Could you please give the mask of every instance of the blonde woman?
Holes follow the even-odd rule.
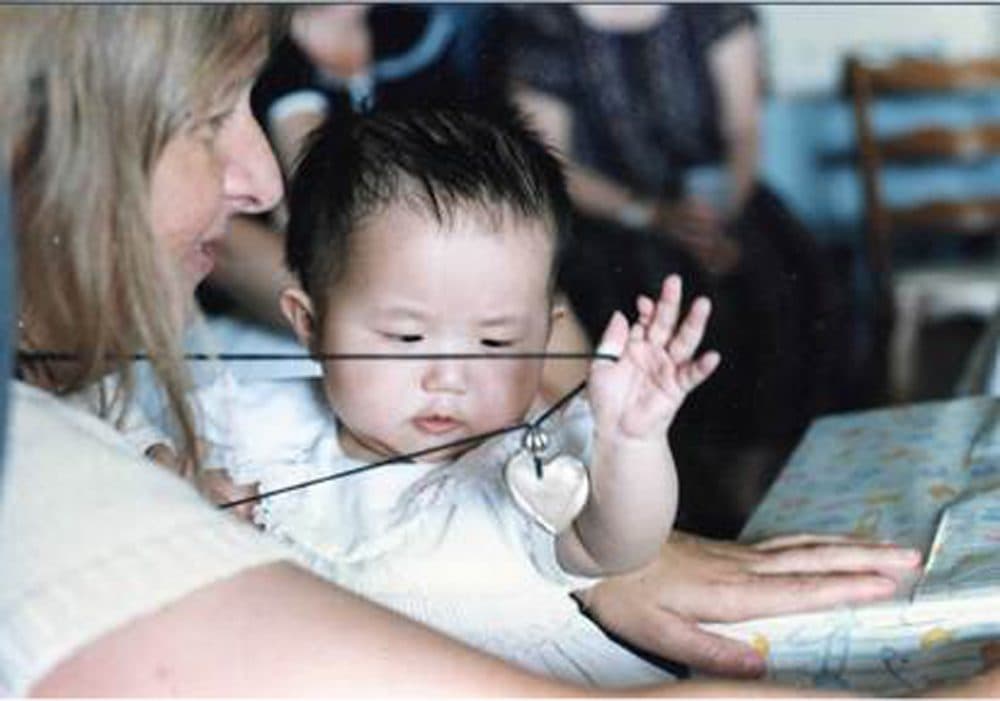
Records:
[[[19,350],[71,352],[76,361],[20,362],[12,400],[0,520],[0,693],[15,695],[284,695],[364,693],[545,695],[587,693],[522,673],[351,596],[289,564],[286,553],[238,520],[212,509],[185,481],[153,464],[123,440],[113,426],[128,406],[130,386],[123,356],[138,352],[150,355],[181,436],[179,451],[192,444],[190,410],[185,406],[186,369],[177,347],[194,288],[212,266],[214,245],[236,213],[266,210],[281,197],[277,166],[246,104],[248,88],[266,52],[271,12],[263,6],[117,6],[3,7],[0,12],[0,153],[11,178],[19,255]],[[793,578],[762,573],[812,570],[835,550],[841,572],[888,571],[911,556],[900,550],[849,545],[755,551],[735,548],[717,550],[690,540],[663,546],[672,566],[659,564],[636,579],[609,583],[585,595],[590,606],[627,636],[670,655],[677,649],[644,634],[641,622],[659,621],[678,643],[707,658],[718,652],[722,668],[739,670],[735,651],[695,632],[689,617],[739,617],[779,609],[792,591],[813,605],[886,592],[888,579],[878,575]],[[763,686],[703,683],[657,690],[687,695],[783,692]],[[99,407],[83,407],[66,397],[110,376],[119,379]],[[958,691],[968,695],[1000,689],[999,681],[987,676]]]

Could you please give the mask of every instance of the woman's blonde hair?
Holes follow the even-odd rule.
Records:
[[[153,169],[167,141],[253,77],[265,58],[277,23],[274,11],[264,5],[92,6],[6,6],[0,10],[0,155],[12,181],[19,267],[19,305],[28,335],[21,341],[34,349],[71,353],[77,362],[58,365],[58,391],[68,393],[87,387],[113,370],[121,377],[118,396],[101,410],[106,413],[127,407],[135,390],[129,360],[135,352],[148,355],[178,432],[188,450],[194,445],[193,415],[185,397],[190,378],[182,353],[182,330],[168,307],[174,297],[150,225],[150,191]]]

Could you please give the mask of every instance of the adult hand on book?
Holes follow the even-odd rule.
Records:
[[[749,678],[763,675],[766,661],[750,645],[702,630],[698,623],[728,622],[821,609],[844,603],[867,602],[891,597],[901,580],[921,563],[919,551],[891,545],[867,542],[845,536],[805,535],[774,538],[750,545],[709,540],[675,531],[663,546],[659,557],[641,570],[608,579],[576,596],[587,613],[606,630],[649,652],[711,674]]]

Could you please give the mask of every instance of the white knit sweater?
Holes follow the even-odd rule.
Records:
[[[287,551],[233,518],[214,510],[186,483],[148,461],[114,429],[86,411],[30,386],[13,382],[9,442],[0,497],[0,694],[23,695],[58,663],[98,637],[130,621],[243,569],[289,557]]]

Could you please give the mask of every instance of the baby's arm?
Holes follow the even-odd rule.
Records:
[[[229,471],[232,467],[233,431],[231,417],[238,414],[238,381],[227,371],[223,371],[210,382],[194,389],[189,399],[197,409],[196,445],[191,447],[197,452],[201,465],[197,470],[193,456],[177,451],[166,435],[165,428],[147,420],[136,410],[129,413],[127,437],[151,460],[169,469],[193,484],[204,497],[214,504],[221,504],[255,496],[258,492],[256,483],[236,482]],[[249,502],[230,509],[232,513],[250,522],[253,518],[254,503]]]
[[[603,337],[599,350],[619,356],[618,362],[598,359],[592,364],[589,379],[589,394],[594,416],[594,451],[590,468],[591,490],[588,502],[571,527],[558,537],[556,547],[561,566],[574,573],[593,577],[633,570],[655,557],[673,525],[677,498],[676,469],[667,439],[668,428],[688,393],[706,379],[718,365],[719,355],[713,351],[694,358],[710,313],[710,302],[702,297],[695,301],[687,317],[677,327],[681,297],[681,279],[674,274],[665,280],[658,302],[640,296],[637,305],[640,319],[630,328],[623,314],[615,312]]]

